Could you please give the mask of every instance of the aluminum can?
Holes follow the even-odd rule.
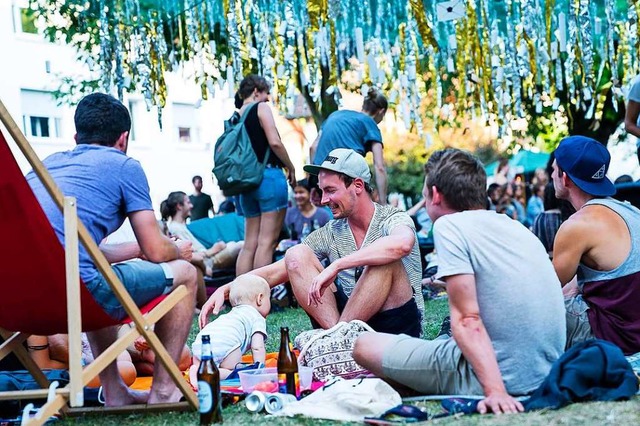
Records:
[[[245,406],[249,412],[258,413],[262,411],[265,406],[267,395],[266,393],[259,391],[254,391],[245,398]]]
[[[287,405],[298,400],[294,395],[289,394],[275,393],[266,395],[266,401],[264,407],[267,413],[272,414],[276,413],[280,411]]]

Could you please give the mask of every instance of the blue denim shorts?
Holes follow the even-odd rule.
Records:
[[[172,271],[168,264],[164,263],[159,264],[141,260],[119,263],[112,266],[113,271],[123,284],[135,302],[137,306],[142,306],[159,296],[169,292],[173,285],[173,276]],[[85,284],[87,288],[97,302],[111,318],[119,320],[126,318],[127,314],[103,276],[99,274],[96,278]]]
[[[264,213],[282,210],[287,208],[288,198],[288,191],[286,178],[281,168],[271,167],[267,167],[264,172],[263,179],[259,187],[246,193],[240,194],[240,204],[244,216],[248,218],[257,217]]]

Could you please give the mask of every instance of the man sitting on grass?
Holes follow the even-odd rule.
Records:
[[[338,148],[331,151],[322,164],[305,166],[305,171],[318,175],[320,188],[323,192],[323,204],[329,206],[335,219],[313,232],[300,244],[288,250],[282,261],[248,272],[262,277],[273,287],[289,280],[298,301],[317,326],[327,329],[342,321],[357,319],[367,322],[374,330],[396,334],[402,333],[418,337],[421,333],[421,323],[424,303],[421,292],[421,265],[414,223],[406,213],[389,206],[382,206],[372,201],[370,185],[371,173],[365,159],[354,150]],[[218,314],[229,294],[229,284],[219,288],[203,306],[200,315],[201,326],[207,323],[209,313]],[[331,263],[325,269],[320,262],[326,259]]]
[[[379,333],[365,333],[357,339],[354,349],[354,359],[378,376],[425,394],[466,394],[486,396],[478,405],[479,412],[510,413],[523,411],[523,405],[510,395],[525,395],[536,389],[548,374],[554,361],[563,353],[565,341],[565,321],[562,295],[557,277],[545,249],[536,237],[518,222],[486,209],[486,174],[481,162],[464,151],[449,149],[433,153],[425,168],[426,174],[424,193],[427,211],[434,223],[433,229],[434,241],[439,261],[437,278],[445,281],[449,298],[452,337],[446,333],[431,341]]]

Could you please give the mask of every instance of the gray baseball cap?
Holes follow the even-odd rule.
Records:
[[[371,179],[371,173],[368,165],[362,155],[351,149],[338,148],[331,151],[320,165],[306,164],[303,169],[307,172],[313,175],[318,175],[321,170],[326,170],[341,173],[353,178],[361,178],[365,183],[369,184]]]

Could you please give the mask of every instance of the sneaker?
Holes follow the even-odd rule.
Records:
[[[443,321],[441,325],[440,330],[437,336],[437,337],[444,336],[452,337],[451,324],[450,320],[450,316],[446,316],[443,320]]]

